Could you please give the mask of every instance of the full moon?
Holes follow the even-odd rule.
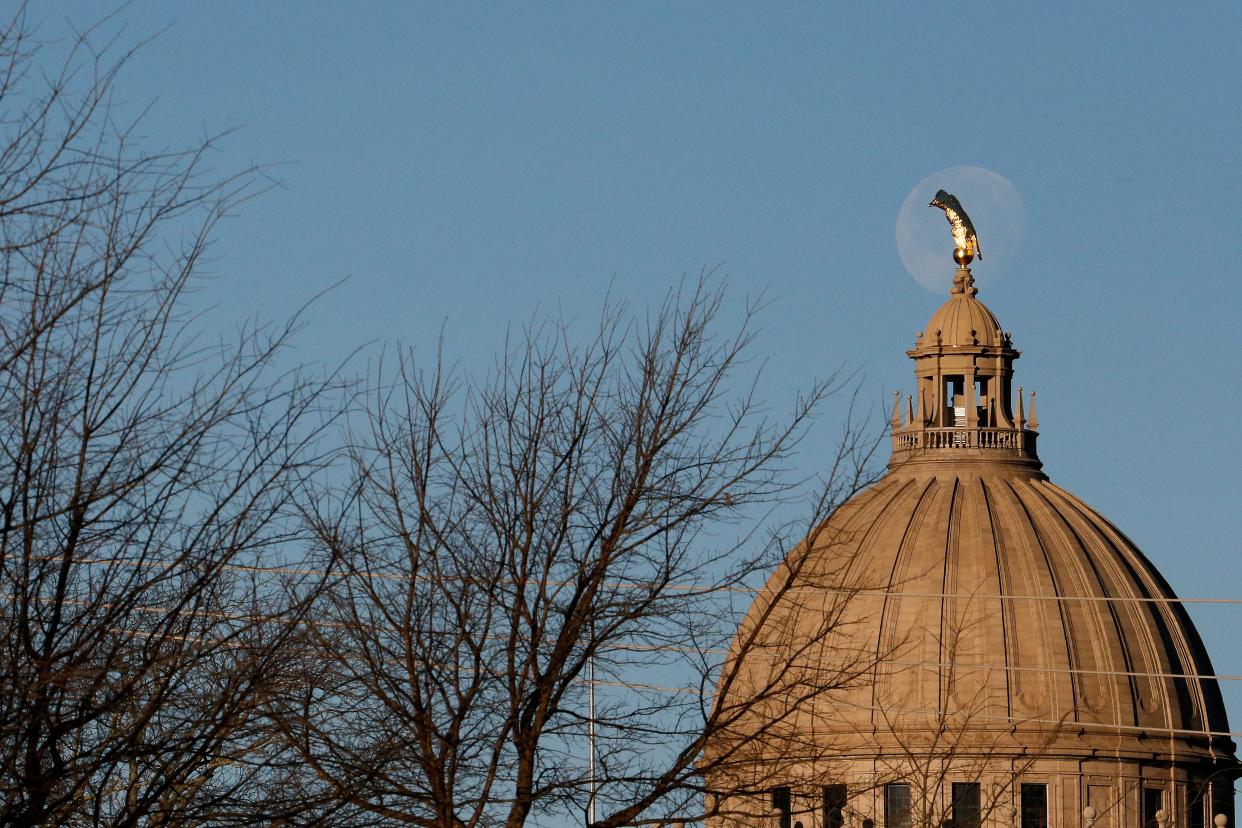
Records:
[[[953,243],[943,211],[927,206],[938,189],[943,189],[957,196],[970,217],[977,232],[981,255],[971,265],[972,274],[982,287],[1003,277],[1020,245],[1025,221],[1023,203],[1018,191],[1010,181],[996,172],[978,166],[956,166],[937,172],[918,183],[904,200],[897,218],[896,241],[903,265],[922,286],[934,292],[946,293],[951,285],[956,266],[953,261]]]

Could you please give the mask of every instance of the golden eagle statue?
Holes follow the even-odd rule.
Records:
[[[981,261],[982,256],[975,228],[960,202],[955,196],[942,189],[936,193],[928,206],[942,209],[952,229],[952,235],[955,243],[954,258],[960,266],[964,267],[977,255]]]

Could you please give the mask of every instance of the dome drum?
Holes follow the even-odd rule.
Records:
[[[773,828],[887,828],[899,826],[1022,826],[1031,824],[1061,828],[1133,828],[1157,824],[1156,813],[1163,810],[1167,826],[1203,828],[1213,824],[1213,815],[1233,813],[1232,785],[1222,778],[1204,781],[1186,767],[1155,762],[1118,763],[1114,761],[1041,758],[1032,760],[995,760],[980,764],[970,760],[909,767],[874,759],[853,765],[850,774],[821,773],[808,768],[794,774],[789,784],[733,797],[721,807],[731,815],[719,824]],[[957,809],[965,794],[973,794],[973,813],[961,814]],[[904,806],[905,818],[895,813],[895,805]],[[1030,819],[1032,809],[1039,809],[1035,820]]]

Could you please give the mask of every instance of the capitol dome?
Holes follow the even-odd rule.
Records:
[[[736,637],[715,708],[736,716],[730,728],[706,748],[719,770],[708,783],[741,824],[777,820],[780,828],[827,826],[1081,826],[1211,825],[1214,814],[1232,815],[1232,781],[1239,769],[1221,695],[1203,642],[1165,578],[1125,535],[1091,507],[1049,480],[1038,457],[1035,398],[1011,386],[1017,352],[989,309],[977,300],[970,270],[959,267],[951,296],[910,350],[918,389],[892,408],[892,457],[886,475],[842,506],[786,559],[757,597]]]

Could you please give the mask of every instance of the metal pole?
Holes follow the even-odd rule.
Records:
[[[595,733],[595,665],[593,654],[588,660],[588,682],[589,716],[588,720],[589,778],[588,826],[594,824],[596,820],[596,772]],[[594,628],[592,623],[592,645],[594,637]]]

